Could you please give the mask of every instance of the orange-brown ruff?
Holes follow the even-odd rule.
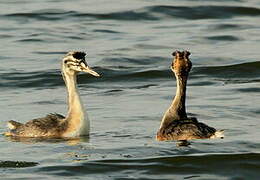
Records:
[[[68,113],[66,117],[59,114],[50,114],[45,117],[41,118],[34,119],[24,124],[14,121],[9,121],[7,125],[11,131],[5,133],[6,136],[27,137],[75,137],[89,134],[89,121],[84,111],[77,88],[76,76],[80,72],[84,72],[89,73],[95,76],[99,76],[99,74],[92,70],[87,64],[85,60],[85,52],[70,52],[62,59],[62,75],[66,85],[68,93]]]
[[[177,51],[173,53],[174,59],[171,68],[174,73],[176,77],[177,85],[176,95],[172,103],[164,115],[159,129],[157,133],[156,140],[161,141],[169,140],[184,141],[194,139],[202,139],[219,137],[224,138],[223,131],[217,131],[216,129],[205,124],[197,121],[197,119],[193,117],[187,117],[185,104],[186,94],[186,88],[188,76],[192,66],[192,64],[189,58],[190,53],[187,51],[179,52],[181,51]]]

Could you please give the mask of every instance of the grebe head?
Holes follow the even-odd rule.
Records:
[[[62,69],[64,72],[69,74],[72,75],[76,74],[80,72],[85,72],[97,77],[101,76],[96,72],[94,71],[88,66],[86,61],[85,60],[86,53],[85,52],[73,51],[68,53],[67,53],[65,57],[63,58],[62,63]]]
[[[190,52],[185,50],[186,51],[176,51],[171,54],[175,57],[174,58],[172,62],[171,68],[174,73],[178,76],[188,76],[189,72],[190,72],[192,65],[191,61],[189,59]]]

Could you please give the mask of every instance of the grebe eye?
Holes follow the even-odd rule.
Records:
[[[69,60],[65,60],[64,63],[66,64],[68,61]]]

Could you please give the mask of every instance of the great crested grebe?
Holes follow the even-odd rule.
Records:
[[[10,131],[5,133],[6,136],[27,137],[74,137],[81,136],[89,134],[89,120],[85,114],[78,91],[77,86],[77,82],[76,77],[79,72],[84,72],[89,73],[95,76],[99,77],[100,75],[91,69],[87,64],[85,60],[85,53],[76,51],[67,53],[65,57],[63,58],[61,67],[62,71],[62,75],[66,85],[68,93],[68,113],[66,117],[59,114],[50,114],[45,117],[32,120],[24,124],[14,121],[9,121],[8,124]]]
[[[171,68],[175,75],[177,83],[177,88],[175,97],[172,102],[172,103],[168,109],[165,113],[162,119],[160,127],[157,133],[156,138],[158,141],[173,140],[179,141],[185,144],[187,143],[187,140],[195,139],[220,138],[224,138],[223,130],[216,131],[218,130],[205,124],[197,121],[197,119],[193,117],[187,117],[185,104],[186,94],[186,88],[188,76],[192,66],[191,60],[190,62],[189,58],[190,52],[186,51],[180,52],[181,51],[176,51],[171,55],[175,56],[172,63]]]

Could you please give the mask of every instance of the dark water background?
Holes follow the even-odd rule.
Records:
[[[259,103],[260,81],[260,0],[167,0],[163,1],[157,0],[106,1],[82,0],[0,0],[0,116],[0,134],[6,131],[6,121],[12,119],[23,122],[54,112],[66,114],[66,92],[60,73],[60,60],[68,50],[83,50],[88,52],[87,63],[104,76],[99,79],[83,74],[79,76],[79,88],[86,109],[91,121],[91,137],[64,141],[56,139],[47,141],[22,139],[11,139],[0,135],[0,179],[116,179],[120,180],[133,179],[230,179],[234,180],[249,179],[260,179],[260,107]],[[193,67],[188,84],[187,111],[202,121],[214,127],[226,130],[224,140],[195,140],[190,147],[176,147],[174,142],[156,142],[154,138],[164,112],[169,105],[175,92],[175,80],[169,68],[171,61],[171,53],[178,48],[190,50]]]

